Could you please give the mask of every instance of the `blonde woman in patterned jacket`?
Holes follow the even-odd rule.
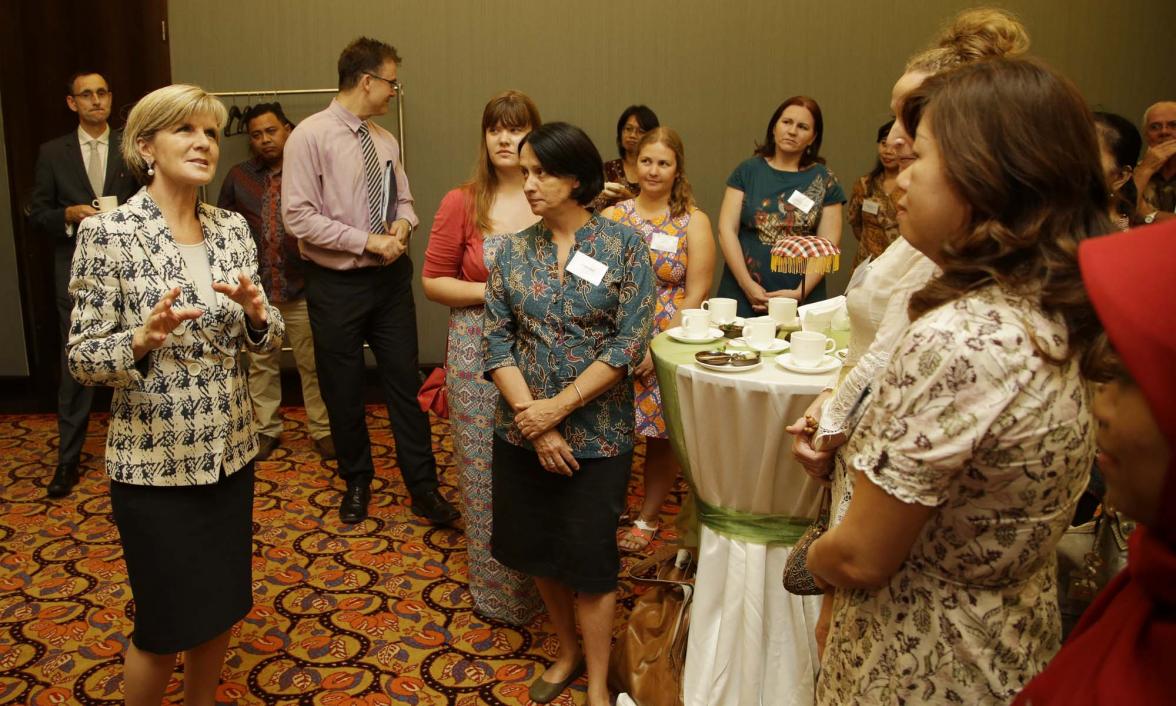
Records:
[[[126,704],[160,704],[178,652],[185,652],[185,704],[211,704],[228,645],[230,628],[251,609],[252,459],[258,449],[245,374],[238,362],[240,350],[269,351],[281,344],[284,324],[258,285],[256,248],[242,216],[198,202],[198,189],[212,181],[219,154],[218,135],[227,113],[219,101],[194,85],[171,85],[148,94],[131,110],[121,148],[125,163],[146,186],[120,208],[87,219],[80,225],[69,290],[74,301],[67,352],[70,371],[80,383],[115,387],[105,457],[111,484],[112,515],[121,537],[130,586],[136,605],[134,631],[124,660]]]

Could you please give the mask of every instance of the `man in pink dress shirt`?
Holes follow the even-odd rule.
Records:
[[[298,239],[306,262],[306,294],[321,390],[337,452],[339,471],[347,486],[340,505],[340,517],[346,524],[365,520],[374,470],[363,405],[364,365],[363,345],[366,340],[375,358],[396,445],[397,460],[412,500],[412,511],[436,524],[447,524],[458,518],[457,509],[439,494],[429,422],[415,401],[419,383],[416,320],[411,286],[413,267],[407,252],[410,232],[419,223],[395,137],[369,119],[385,114],[398,89],[397,72],[400,58],[393,46],[363,36],[345,47],[338,61],[339,93],[326,109],[302,121],[286,142],[281,204],[287,230]]]

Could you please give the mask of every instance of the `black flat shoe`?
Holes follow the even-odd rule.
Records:
[[[262,434],[258,434],[258,443],[259,449],[253,460],[256,461],[266,461],[280,445],[280,438]]]
[[[435,489],[419,495],[412,496],[411,509],[413,513],[426,519],[434,525],[449,525],[459,518],[460,514],[456,507],[442,497]]]
[[[565,680],[559,683],[548,682],[540,677],[533,682],[529,690],[529,699],[538,704],[546,704],[554,700],[575,681],[586,672],[586,662],[582,658]]]
[[[58,464],[53,477],[47,487],[47,496],[53,498],[59,498],[67,496],[75,485],[79,482],[79,471],[78,464],[74,463]]]
[[[366,519],[368,515],[368,505],[370,501],[370,485],[358,483],[354,485],[349,485],[342,498],[339,509],[339,514],[341,521],[347,524],[352,524],[360,522]]]

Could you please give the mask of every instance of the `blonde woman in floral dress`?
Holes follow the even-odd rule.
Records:
[[[641,189],[637,197],[608,208],[601,215],[634,228],[647,243],[656,280],[657,304],[651,337],[680,324],[680,310],[699,307],[709,292],[713,278],[715,259],[715,248],[709,219],[695,204],[685,169],[684,145],[674,129],[658,127],[644,135],[637,149],[637,171]],[[660,392],[654,371],[651,355],[647,352],[634,377],[637,433],[646,438],[646,456],[644,474],[645,495],[639,515],[631,526],[621,531],[620,546],[624,550],[639,551],[648,546],[658,531],[661,508],[677,476],[679,467],[670,447]]]

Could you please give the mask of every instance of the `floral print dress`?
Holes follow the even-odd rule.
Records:
[[[898,500],[936,508],[898,572],[881,588],[837,590],[817,693],[818,705],[967,703],[971,706],[1008,703],[1059,649],[1061,630],[1056,590],[1054,551],[1087,482],[1095,451],[1088,390],[1073,359],[1057,366],[1042,354],[1058,358],[1066,351],[1067,331],[1059,320],[1043,313],[1038,303],[991,286],[940,307],[913,322],[898,344],[855,433],[836,455],[834,505],[847,503],[859,472]]]
[[[644,219],[637,213],[635,200],[629,199],[609,208],[602,215],[631,227],[641,235],[650,247],[650,258],[656,280],[657,298],[651,338],[666,330],[679,309],[686,293],[686,275],[688,260],[686,232],[694,210],[676,218],[668,211],[655,219]],[[636,433],[647,437],[668,438],[660,392],[656,378],[651,375],[648,379],[634,376]],[[662,246],[672,240],[675,244],[672,250]]]

